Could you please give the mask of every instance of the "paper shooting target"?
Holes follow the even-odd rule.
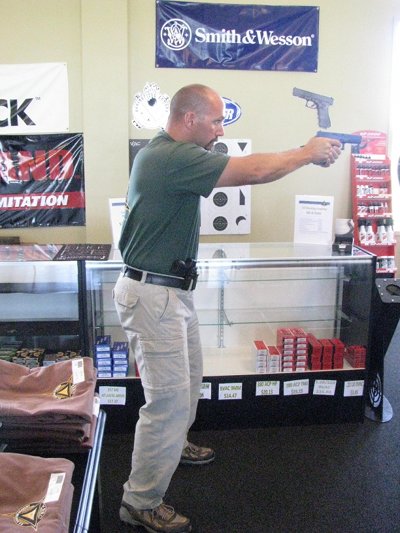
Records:
[[[240,186],[238,187],[231,187],[215,188],[208,198],[201,198],[201,225],[200,232],[202,235],[229,234],[246,234],[250,233],[251,223],[251,186]],[[234,156],[244,156],[251,154],[251,141],[247,139],[242,140],[236,139],[225,139],[215,144],[214,150]]]

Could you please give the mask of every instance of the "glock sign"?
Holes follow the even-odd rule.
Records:
[[[69,104],[67,66],[65,63],[41,63],[39,64],[10,64],[0,65],[0,135],[9,134],[33,134],[69,132]]]
[[[34,126],[35,124],[29,116],[26,111],[28,107],[31,103],[33,99],[31,98],[27,98],[20,104],[17,99],[0,99],[0,129],[9,126],[18,126],[18,120],[21,120],[25,125],[30,126]],[[6,118],[1,118],[4,116]]]

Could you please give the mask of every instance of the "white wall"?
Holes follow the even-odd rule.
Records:
[[[225,71],[187,69],[155,69],[155,0],[12,0],[0,0],[0,10],[2,14],[1,59],[2,63],[18,63],[64,61],[68,64],[70,91],[70,130],[84,132],[87,203],[87,226],[83,228],[48,228],[0,231],[0,236],[18,234],[24,242],[112,242],[108,211],[108,197],[124,196],[128,179],[128,138],[150,138],[155,131],[138,130],[131,125],[131,107],[134,95],[142,90],[145,83],[153,81],[159,84],[162,91],[172,95],[182,85],[195,82],[206,83],[241,105],[243,115],[240,121],[226,128],[226,138],[252,138],[253,151],[279,151],[303,144],[318,128],[316,112],[305,108],[303,101],[291,95],[294,86],[334,97],[335,103],[330,109],[333,131],[352,132],[363,128],[389,132],[390,73],[393,20],[400,17],[400,6],[398,0],[308,0],[306,4],[320,6],[320,31],[319,68],[317,73]],[[312,194],[335,195],[335,218],[351,216],[351,205],[348,146],[335,166],[328,169],[309,166],[273,184],[253,188],[252,235],[236,236],[226,240],[276,241],[293,239],[294,194]],[[286,5],[304,5],[304,1],[294,0],[267,1],[252,0],[253,4]],[[245,1],[229,0],[237,5]],[[211,4],[221,0],[206,0]],[[203,240],[218,240],[212,236]]]

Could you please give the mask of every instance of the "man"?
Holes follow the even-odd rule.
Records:
[[[114,300],[121,323],[127,335],[139,369],[146,403],[140,410],[135,435],[131,473],[125,485],[120,514],[121,520],[133,525],[143,525],[149,532],[180,533],[191,531],[190,521],[162,501],[178,464],[206,464],[214,460],[214,451],[187,442],[186,437],[195,416],[202,378],[202,357],[197,319],[193,304],[193,294],[196,278],[195,260],[198,252],[200,216],[200,196],[208,197],[214,187],[269,183],[309,163],[327,166],[333,163],[340,153],[340,143],[335,140],[314,137],[305,146],[285,152],[234,157],[210,151],[214,144],[223,133],[224,107],[221,97],[212,89],[202,85],[190,85],[179,90],[172,99],[167,127],[136,155],[132,170],[127,197],[127,212],[120,239],[120,247],[125,266],[114,288]]]

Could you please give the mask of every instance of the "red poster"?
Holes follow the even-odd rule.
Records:
[[[56,226],[85,225],[85,196],[83,167],[83,134],[48,134],[50,135],[10,136],[0,136],[0,228],[43,227]]]

